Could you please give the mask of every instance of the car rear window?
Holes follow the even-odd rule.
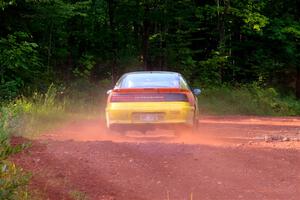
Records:
[[[150,74],[129,74],[120,79],[119,86],[119,88],[179,88],[180,86],[180,80],[178,75],[176,74],[160,74],[156,73]]]

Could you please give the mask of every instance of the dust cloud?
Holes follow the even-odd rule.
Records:
[[[137,131],[126,131],[117,132],[111,131],[106,128],[104,119],[100,117],[96,119],[82,120],[76,120],[50,132],[40,135],[41,139],[61,140],[88,141],[109,141],[119,143],[144,143],[148,142],[165,143],[201,144],[203,145],[218,146],[238,145],[247,143],[262,142],[265,135],[280,135],[284,134],[288,137],[299,137],[300,129],[300,118],[295,117],[291,118],[246,117],[236,116],[221,117],[205,116],[200,119],[199,124],[199,130],[196,132],[189,131],[185,129],[169,130],[157,129],[148,131],[144,133]]]

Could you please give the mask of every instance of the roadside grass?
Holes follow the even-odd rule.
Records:
[[[85,91],[81,94],[71,94],[75,91],[73,90],[66,91],[67,95],[61,95],[65,93],[60,91],[52,84],[45,93],[35,93],[30,97],[21,97],[10,102],[0,104],[0,200],[16,200],[39,199],[34,193],[33,191],[29,191],[28,186],[30,178],[30,174],[25,172],[11,161],[10,157],[26,148],[28,145],[24,144],[15,146],[10,145],[10,138],[13,136],[19,136],[32,138],[46,131],[49,131],[72,120],[88,119],[93,118],[100,117],[103,109],[103,95],[94,96],[88,95]],[[77,199],[88,199],[81,194],[75,192],[71,194]],[[100,94],[104,93],[100,90],[98,90]]]
[[[93,92],[99,95],[91,95],[87,93],[81,93],[74,91],[60,91],[52,84],[45,93],[35,93],[30,97],[21,97],[9,103],[0,106],[0,139],[2,135],[8,137],[11,135],[27,137],[31,138],[37,136],[41,133],[57,128],[59,126],[64,124],[68,121],[86,119],[92,119],[100,117],[104,117],[104,107],[105,93],[95,89]]]
[[[30,178],[30,174],[25,172],[8,159],[10,156],[19,152],[26,148],[26,145],[11,146],[6,138],[2,138],[0,141],[0,200],[27,200],[32,199],[27,186]]]
[[[264,88],[260,87],[256,84],[249,85],[245,85],[237,87],[228,86],[218,87],[214,87],[204,88],[201,95],[199,97],[199,104],[200,112],[207,114],[224,115],[249,115],[272,116],[295,116],[300,115],[300,103],[295,97],[291,96],[281,96],[277,90],[273,88]]]

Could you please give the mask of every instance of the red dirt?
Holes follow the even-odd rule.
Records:
[[[75,198],[75,194],[82,195],[91,200],[189,200],[233,200],[237,199],[252,200],[266,199],[271,200],[300,200],[300,141],[300,118],[281,118],[233,116],[231,117],[203,117],[200,121],[200,128],[199,133],[195,134],[188,133],[183,130],[181,135],[176,136],[170,131],[158,131],[150,132],[145,135],[133,132],[125,134],[109,133],[104,127],[104,123],[100,120],[89,120],[82,122],[74,122],[54,132],[45,134],[32,141],[32,147],[21,154],[17,155],[14,159],[24,169],[32,172],[31,189],[40,191],[44,199],[54,200],[85,199],[81,197]],[[283,142],[277,138],[268,142],[264,141],[265,135],[286,137],[288,141]]]

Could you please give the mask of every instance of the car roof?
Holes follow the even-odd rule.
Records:
[[[136,71],[134,72],[129,72],[124,74],[124,76],[129,75],[139,74],[143,74],[147,75],[148,74],[165,74],[172,75],[181,76],[181,74],[176,72],[166,71]]]

